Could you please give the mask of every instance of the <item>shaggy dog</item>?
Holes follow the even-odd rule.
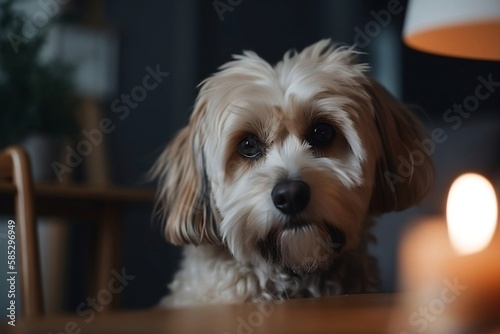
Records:
[[[367,253],[367,245],[373,238],[369,230],[372,224],[370,217],[392,211],[402,210],[417,203],[430,189],[433,177],[432,163],[419,145],[425,137],[422,126],[414,116],[382,87],[367,76],[368,65],[356,63],[357,53],[352,48],[335,46],[324,39],[298,53],[290,50],[274,67],[252,52],[246,52],[220,67],[220,71],[203,81],[189,124],[179,132],[160,157],[153,169],[153,174],[159,181],[158,199],[166,237],[172,244],[185,245],[181,268],[170,285],[171,294],[162,300],[161,305],[174,306],[214,303],[232,303],[377,291],[379,281],[376,260]]]

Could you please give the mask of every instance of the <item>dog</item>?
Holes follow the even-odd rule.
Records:
[[[433,181],[432,161],[419,146],[426,134],[418,119],[379,84],[367,76],[368,65],[357,63],[358,53],[353,47],[336,46],[329,40],[321,40],[300,52],[288,51],[274,67],[252,52],[246,51],[220,67],[218,72],[203,81],[188,125],[180,131],[163,152],[152,169],[152,174],[158,181],[158,210],[161,214],[166,238],[175,245],[184,245],[184,256],[180,268],[169,287],[172,293],[160,300],[160,305],[171,307],[205,304],[252,302],[378,291],[379,283],[377,261],[366,249],[374,238],[370,232],[374,217],[387,212],[403,210],[417,203],[428,193]]]

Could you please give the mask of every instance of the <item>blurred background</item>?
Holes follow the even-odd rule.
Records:
[[[407,2],[394,0],[285,1],[271,0],[119,0],[0,0],[0,149],[12,144],[20,144],[30,153],[36,183],[88,184],[101,187],[154,188],[145,175],[166,144],[188,120],[200,81],[242,50],[253,50],[271,63],[279,62],[285,51],[294,48],[299,50],[323,38],[329,38],[341,44],[356,45],[365,53],[360,60],[371,64],[371,74],[402,101],[411,105],[430,131],[441,127],[446,137],[444,143],[436,143],[432,157],[436,165],[437,176],[435,190],[421,206],[399,213],[389,214],[379,218],[374,230],[378,240],[371,250],[379,259],[383,284],[382,291],[397,290],[396,263],[398,241],[405,226],[418,216],[437,213],[443,214],[447,190],[452,180],[464,171],[475,171],[485,174],[500,185],[500,62],[460,59],[421,53],[403,45],[401,37]],[[131,204],[124,208],[122,225],[121,262],[127,273],[135,276],[120,295],[122,307],[138,308],[154,306],[167,291],[167,285],[178,266],[181,250],[164,242],[154,211],[153,203]],[[96,229],[83,218],[63,222],[59,219],[44,218],[39,221],[45,300],[48,312],[73,311],[90,296],[86,282],[96,274],[91,268]],[[0,254],[7,254],[5,222],[14,216],[4,215],[0,221]],[[477,95],[476,87],[490,81],[488,98],[478,100],[469,98]],[[5,310],[4,292],[7,287],[3,278],[0,282],[0,309]],[[452,110],[470,102],[467,112],[450,114]],[[0,257],[0,271],[6,272],[6,255]]]

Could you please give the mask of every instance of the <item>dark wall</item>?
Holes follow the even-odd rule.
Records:
[[[174,43],[178,29],[175,24],[176,15],[174,3],[170,1],[116,1],[107,1],[108,20],[114,25],[120,36],[119,92],[116,99],[123,93],[130,94],[134,87],[142,84],[143,78],[148,74],[147,67],[170,73],[156,88],[148,92],[147,97],[132,109],[127,117],[118,123],[116,129],[108,139],[112,168],[112,179],[115,184],[134,186],[143,186],[147,183],[147,173],[167,142],[181,126],[186,123],[189,113],[189,103],[174,110],[176,97],[178,93],[176,86],[182,79],[183,75],[182,69],[174,65],[178,51],[181,55],[184,50],[175,50]],[[155,217],[152,206],[134,207],[126,211],[125,222],[124,249],[124,265],[128,273],[137,276],[124,291],[122,297],[124,307],[144,307],[156,304],[161,296],[167,293],[166,283],[170,280],[177,266],[180,250],[166,243],[160,230],[160,224]],[[109,117],[117,118],[110,105],[105,111]],[[196,88],[192,84],[190,88],[193,96]],[[189,92],[184,93],[189,97]]]

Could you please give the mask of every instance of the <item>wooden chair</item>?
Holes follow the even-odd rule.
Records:
[[[16,260],[16,270],[20,276],[21,284],[22,317],[32,317],[44,315],[40,268],[36,220],[36,216],[34,208],[34,202],[33,185],[30,162],[26,152],[21,148],[16,146],[12,146],[0,152],[0,183],[6,187],[13,187],[15,200],[16,244],[17,257]]]
[[[29,159],[23,149],[16,147],[12,147],[0,152],[0,214],[10,214],[15,213],[17,229],[17,245],[20,262],[21,294],[23,306],[23,316],[30,317],[47,313],[43,306],[39,252],[36,224],[36,217],[54,217],[69,219],[77,217],[95,223],[98,231],[95,248],[96,262],[93,269],[94,274],[91,280],[91,295],[96,295],[101,289],[105,289],[113,278],[112,270],[118,270],[121,266],[121,235],[123,228],[123,211],[131,205],[140,203],[149,205],[154,202],[155,194],[154,190],[148,189],[125,188],[108,185],[87,185],[40,183],[33,185],[31,178]],[[116,295],[112,303],[105,306],[105,311],[114,308],[119,303],[119,299]],[[36,202],[36,216],[33,211]]]

